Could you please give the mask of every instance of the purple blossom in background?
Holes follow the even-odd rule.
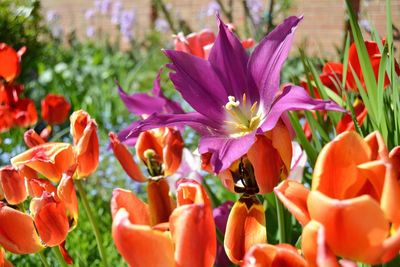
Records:
[[[217,13],[219,13],[221,11],[221,7],[220,6],[216,1],[213,1],[209,3],[206,10],[206,16],[213,16]]]
[[[120,24],[120,20],[122,12],[122,3],[119,1],[117,1],[112,4],[111,13],[111,23],[115,25],[119,25]]]
[[[49,23],[54,22],[58,20],[59,20],[60,16],[57,11],[53,10],[49,10],[46,15],[46,21]]]
[[[94,26],[88,26],[86,29],[86,36],[90,38],[94,37],[96,32],[96,30]]]
[[[123,12],[122,10],[120,21],[120,31],[123,37],[129,40],[132,40],[133,36],[133,28],[135,20],[135,11],[133,10],[124,10]]]
[[[91,8],[89,10],[88,8],[85,12],[85,16],[84,14],[85,19],[89,21],[90,20],[92,20],[96,12],[95,9]]]
[[[100,13],[104,15],[109,13],[110,11],[111,5],[111,1],[109,0],[104,0],[101,2],[100,9]]]
[[[364,29],[364,30],[368,32],[372,32],[372,28],[370,23],[367,19],[363,19],[359,21],[359,23],[360,27]]]
[[[97,12],[100,12],[101,11],[102,1],[100,0],[94,0],[93,4],[94,2],[94,7]]]
[[[176,182],[180,180],[178,179],[186,178],[197,181],[197,182],[202,183],[202,177],[201,172],[202,172],[200,156],[195,154],[185,147],[183,150],[181,164],[177,171],[172,175],[168,177],[168,182],[170,185],[170,189],[175,191],[176,187]]]
[[[234,203],[231,201],[227,201],[225,202],[219,206],[213,209],[213,215],[216,226],[219,231],[223,234],[225,234],[228,217],[231,209]],[[228,258],[225,252],[224,248],[221,244],[217,243],[217,254],[215,264],[215,266],[220,267],[227,267],[231,265],[231,263]]]
[[[264,8],[263,4],[261,0],[247,0],[247,4],[249,8],[250,14],[252,17],[255,23],[258,24],[261,22],[262,14],[264,10]]]
[[[342,108],[332,101],[314,99],[301,87],[293,85],[287,85],[280,91],[280,75],[281,69],[289,53],[293,39],[295,30],[302,17],[291,16],[267,35],[249,56],[240,41],[218,17],[219,25],[219,33],[210,53],[208,61],[184,52],[169,50],[164,51],[171,61],[167,66],[172,70],[169,76],[175,87],[195,111],[182,114],[165,114],[155,113],[138,123],[137,127],[132,131],[132,135],[154,128],[173,126],[190,126],[200,134],[199,150],[200,154],[211,153],[210,163],[216,173],[226,170],[231,164],[245,155],[256,141],[256,135],[264,133],[273,129],[281,118],[289,111],[296,110],[330,110],[344,112]]]
[[[160,32],[164,32],[164,33],[169,31],[170,30],[168,22],[164,19],[160,18],[157,18],[155,22],[155,29]]]

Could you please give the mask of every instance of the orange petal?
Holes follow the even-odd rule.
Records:
[[[209,200],[204,190],[201,185],[195,182],[184,182],[178,185],[177,191],[178,207],[172,213],[169,220],[171,233],[175,244],[175,258],[176,266],[192,266],[194,267],[213,266],[216,255],[216,238],[215,225]]]
[[[340,266],[335,256],[330,249],[327,244],[325,238],[325,230],[323,225],[316,221],[311,220],[304,228],[302,235],[302,248],[304,255],[307,260],[309,267],[316,267],[320,266],[329,267],[338,267]]]
[[[25,181],[24,177],[19,174],[18,170],[11,166],[7,166],[0,169],[0,181],[1,185],[5,198],[9,204],[14,205],[20,204],[26,199],[27,195],[27,190],[25,185]]]
[[[62,202],[65,206],[68,218],[73,220],[71,228],[73,228],[76,226],[78,219],[78,213],[79,211],[78,206],[78,202],[73,180],[73,176],[77,167],[76,163],[68,169],[63,175],[61,180],[57,188],[57,195]]]
[[[360,190],[356,195],[359,196],[365,194],[369,195],[374,198],[378,202],[380,202],[382,191],[384,185],[387,166],[388,166],[387,162],[380,160],[376,160],[361,164],[357,166],[358,172],[358,178],[360,181],[364,181],[363,186]]]
[[[203,47],[207,45],[212,44],[215,42],[216,38],[215,33],[208,29],[204,29],[200,31],[198,35],[199,37],[199,41],[201,46]]]
[[[35,178],[31,178],[33,179],[27,179],[27,185],[29,196],[34,197],[41,197],[43,193],[43,192],[56,193],[57,189],[56,188],[50,181],[43,179]]]
[[[161,164],[162,163],[163,151],[161,143],[158,137],[165,131],[162,127],[161,129],[157,129],[149,131],[142,132],[138,137],[135,147],[137,156],[144,162],[148,160],[147,159],[144,154],[144,152],[149,149],[154,150],[155,154],[154,158]]]
[[[316,163],[313,175],[312,184],[312,190],[317,190],[328,196],[339,199],[343,199],[353,197],[357,194],[363,185],[364,181],[363,179],[359,179],[357,165],[369,161],[371,154],[371,150],[366,142],[355,132],[349,131],[351,132],[345,132],[339,135],[322,149]]]
[[[156,230],[152,230],[150,226],[133,224],[129,219],[130,215],[123,207],[115,214],[112,226],[112,234],[114,242],[119,252],[127,263],[131,266],[139,267],[158,266],[172,267],[175,266],[174,259],[174,245],[170,237],[169,232],[163,232]]]
[[[389,222],[387,221],[383,212],[376,201],[367,195],[341,201],[330,198],[317,191],[311,191],[308,198],[308,208],[312,219],[318,221],[324,226],[325,230],[326,241],[328,245],[335,254],[344,258],[369,263],[380,255],[382,244],[389,232]]]
[[[10,81],[14,80],[19,74],[21,70],[20,65],[20,57],[14,49],[4,43],[0,43],[0,62],[2,63],[0,66],[0,77],[9,82]]]
[[[163,141],[163,154],[164,172],[164,176],[168,176],[173,174],[179,167],[181,163],[184,144],[183,140],[179,131],[179,130],[171,128],[166,128],[165,131]]]
[[[99,161],[99,142],[97,134],[97,125],[94,119],[91,119],[90,115],[86,111],[80,110],[75,112],[70,116],[71,126],[71,133],[75,147],[76,162],[78,163],[78,168],[77,172],[78,176],[78,179],[85,177],[87,177],[95,171],[96,171]]]
[[[365,136],[365,141],[366,141],[371,150],[370,160],[387,160],[389,157],[388,151],[382,136],[381,135],[378,131],[376,131],[369,134],[366,138]]]
[[[118,188],[113,190],[111,202],[111,211],[113,219],[114,219],[117,213],[121,209],[125,209],[129,216],[129,221],[133,224],[146,225],[150,225],[150,214],[148,206],[144,203],[134,194],[130,191]]]
[[[65,249],[65,245],[66,241],[62,242],[59,246],[59,250],[60,250],[62,257],[63,255],[64,260],[68,265],[72,265],[74,261],[73,260],[71,256],[69,254],[66,248]]]
[[[38,145],[43,144],[46,142],[40,137],[41,136],[34,131],[36,130],[31,129],[29,130],[27,130],[24,134],[24,141],[26,145],[30,148],[31,148]]]
[[[30,207],[31,215],[33,216],[36,228],[42,241],[48,246],[54,246],[59,245],[65,240],[69,230],[69,224],[68,219],[66,213],[65,205],[61,202],[57,201],[50,193],[44,192],[41,198],[34,198],[31,200]]]
[[[306,267],[307,265],[306,261],[303,259],[297,251],[297,249],[288,244],[283,244],[275,246],[268,244],[256,244],[249,249],[246,254],[243,261],[242,267],[290,267],[294,266],[299,267]]]
[[[257,135],[257,140],[250,149],[247,154],[249,160],[253,166],[256,179],[260,194],[264,194],[272,191],[274,187],[278,184],[280,180],[285,179],[289,173],[292,155],[292,146],[289,132],[282,122],[279,122],[274,129],[263,135]]]
[[[275,194],[284,205],[303,226],[307,224],[310,220],[310,218],[307,206],[307,199],[310,191],[300,183],[293,181],[289,180],[285,180],[278,185],[274,190]]]
[[[249,250],[252,245],[259,243],[265,243],[267,240],[266,227],[266,223],[264,211],[262,204],[257,199],[255,196],[248,197],[242,196],[233,206],[229,215],[225,234],[224,245],[227,256],[233,263],[238,264],[242,261],[247,250]]]
[[[35,228],[32,218],[28,215],[7,206],[6,207],[4,203],[0,202],[0,245],[4,247],[8,251],[18,254],[23,254],[36,253],[43,249],[41,242]]]
[[[148,201],[151,218],[152,225],[154,225],[168,221],[173,209],[169,192],[169,186],[165,178],[161,178],[156,180],[150,178],[147,187]]]
[[[34,147],[18,155],[11,159],[12,165],[21,168],[22,166],[26,166],[40,173],[47,178],[57,183],[61,178],[62,174],[74,163],[74,159],[73,150],[71,145],[66,143],[46,143],[41,145]]]
[[[398,227],[400,224],[400,184],[397,176],[395,167],[391,164],[386,164],[386,171],[382,193],[381,197],[380,202],[381,207],[389,221],[393,223]]]
[[[127,173],[129,177],[138,182],[143,182],[147,180],[148,179],[144,176],[134,160],[132,155],[129,151],[126,145],[121,143],[117,136],[117,135],[112,132],[110,132],[109,137],[113,151],[114,154],[117,159],[126,173]]]
[[[13,264],[6,259],[5,257],[5,253],[4,249],[0,247],[0,267],[13,267]]]

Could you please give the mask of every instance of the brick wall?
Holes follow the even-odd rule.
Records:
[[[304,15],[304,20],[298,29],[296,36],[295,43],[298,45],[306,43],[307,51],[312,54],[316,54],[322,56],[333,56],[335,53],[335,47],[340,47],[343,40],[343,34],[345,10],[345,6],[344,1],[328,0],[308,0],[306,1],[294,0],[289,15]],[[101,30],[112,36],[115,35],[115,26],[111,25],[107,16],[96,16],[93,22],[89,22],[84,19],[84,11],[94,6],[93,2],[86,0],[41,0],[45,11],[54,10],[60,14],[63,27],[67,32],[76,28],[79,38],[85,38],[85,30],[88,25],[93,24],[100,26]],[[187,21],[193,30],[198,30],[206,27],[215,29],[215,18],[212,16],[200,16],[204,12],[210,0],[165,0],[171,7],[173,17],[182,17]],[[385,36],[386,23],[385,0],[361,0],[361,6],[360,15],[362,19],[369,19],[382,35],[380,36]],[[125,9],[135,9],[136,15],[136,22],[135,35],[142,35],[150,25],[150,0],[121,0]],[[240,0],[234,0],[234,20],[237,25],[241,25],[243,21],[243,13]],[[392,10],[393,20],[397,26],[400,26],[400,0],[392,0]],[[263,1],[267,3],[270,1]]]

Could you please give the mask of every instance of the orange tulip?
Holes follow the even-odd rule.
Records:
[[[280,244],[275,246],[268,244],[256,244],[250,248],[247,252],[241,265],[241,267],[300,267],[304,267],[308,266],[306,262],[300,255],[296,248],[288,244]],[[322,266],[329,267],[324,265]]]
[[[21,203],[26,199],[27,195],[27,191],[25,185],[25,180],[23,176],[21,176],[17,169],[16,169],[11,166],[7,166],[0,169],[0,182],[4,196],[8,203],[12,205],[17,205]]]
[[[238,159],[230,168],[221,172],[219,176],[225,186],[232,191],[240,193],[247,189],[243,187],[250,187],[247,183],[251,183],[254,190],[250,194],[258,193],[263,194],[271,192],[276,185],[283,179],[286,179],[290,171],[292,155],[292,145],[289,131],[282,121],[279,121],[276,126],[272,130],[260,135],[256,135],[257,140],[242,159]],[[253,176],[255,177],[255,183],[241,179],[235,175],[239,170],[242,163],[247,166],[248,172],[253,172]]]
[[[209,199],[201,185],[195,182],[185,181],[178,186],[177,193],[177,200],[178,206],[173,212],[166,226],[161,225],[151,226],[151,216],[149,207],[129,191],[118,189],[114,189],[111,205],[113,217],[112,233],[114,241],[118,250],[125,260],[132,266],[212,266],[215,258],[216,250],[216,236],[214,223]]]
[[[76,161],[78,164],[77,174],[79,179],[87,177],[94,172],[97,168],[99,161],[99,142],[97,134],[97,125],[94,119],[91,119],[90,115],[86,111],[80,110],[75,112],[70,116],[71,125],[71,129],[70,129],[73,140]]]
[[[350,113],[344,113],[341,119],[336,126],[336,129],[337,133],[341,133],[345,131],[354,130],[355,130],[355,126]],[[353,105],[354,110],[357,121],[360,126],[362,125],[367,115],[367,110],[365,106],[361,100],[356,100],[354,104]]]
[[[21,169],[24,167],[28,167],[33,170],[41,174],[52,181],[57,182],[61,179],[62,174],[72,165],[76,162],[75,161],[72,146],[66,143],[46,143],[34,147],[18,155],[11,159],[11,162],[14,167]]]
[[[21,58],[27,48],[23,47],[17,52],[11,47],[7,45],[4,43],[0,43],[0,77],[1,77],[8,82],[13,81],[20,73],[21,69],[20,64]]]
[[[138,182],[144,182],[147,180],[146,178],[142,173],[140,169],[137,165],[133,158],[133,155],[129,152],[128,148],[125,144],[121,143],[116,134],[112,132],[109,132],[109,137],[112,149],[114,154],[124,170],[128,175],[129,177]]]
[[[71,107],[70,105],[65,98],[61,95],[52,94],[48,94],[41,102],[41,108],[42,118],[49,124],[62,124],[66,119],[68,115],[69,111]]]
[[[293,181],[285,181],[275,189],[277,195],[293,214],[305,227],[304,231],[309,231],[315,235],[319,228],[323,229],[327,247],[335,255],[348,259],[373,264],[383,263],[392,259],[400,249],[400,230],[398,226],[400,222],[400,184],[393,165],[393,159],[389,159],[389,154],[382,138],[378,132],[374,132],[364,139],[354,132],[344,132],[322,149],[316,163],[310,192],[301,185]],[[316,244],[303,244],[308,247],[317,248]],[[315,256],[308,256],[312,259],[311,263],[315,264]],[[311,248],[306,254],[313,255]],[[311,243],[317,239],[309,237]]]
[[[174,173],[180,165],[182,157],[182,153],[184,144],[179,131],[173,128],[166,127],[147,131],[141,133],[138,138],[135,146],[138,157],[145,163],[150,173],[150,176],[168,176]]]
[[[260,243],[267,243],[266,223],[264,209],[262,205],[255,196],[248,196],[244,195],[236,202],[232,208],[228,218],[226,231],[225,234],[224,245],[227,256],[233,263],[237,264],[241,263],[247,251],[254,245]]]
[[[24,133],[24,141],[26,145],[30,148],[31,148],[38,145],[44,144],[45,142],[40,135],[35,132],[35,130],[31,129]]]

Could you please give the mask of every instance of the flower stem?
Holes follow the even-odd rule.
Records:
[[[105,250],[103,244],[102,238],[100,234],[99,228],[95,219],[93,213],[89,204],[85,190],[83,186],[82,180],[75,180],[75,184],[76,184],[84,209],[88,217],[92,227],[95,236],[98,249],[102,262],[104,267],[108,267],[107,260]]]
[[[52,247],[52,251],[56,257],[58,261],[62,267],[66,267],[68,266],[65,261],[64,258],[61,253],[58,246],[54,246],[56,247]]]
[[[43,252],[44,251],[40,251],[39,253],[38,251],[38,255],[39,255],[44,267],[50,267],[50,265],[49,265],[45,256]]]
[[[281,202],[280,201],[276,195],[275,196],[276,205],[278,224],[278,228],[279,234],[278,232],[279,239],[279,243],[285,243],[286,241],[285,222],[284,209]]]

